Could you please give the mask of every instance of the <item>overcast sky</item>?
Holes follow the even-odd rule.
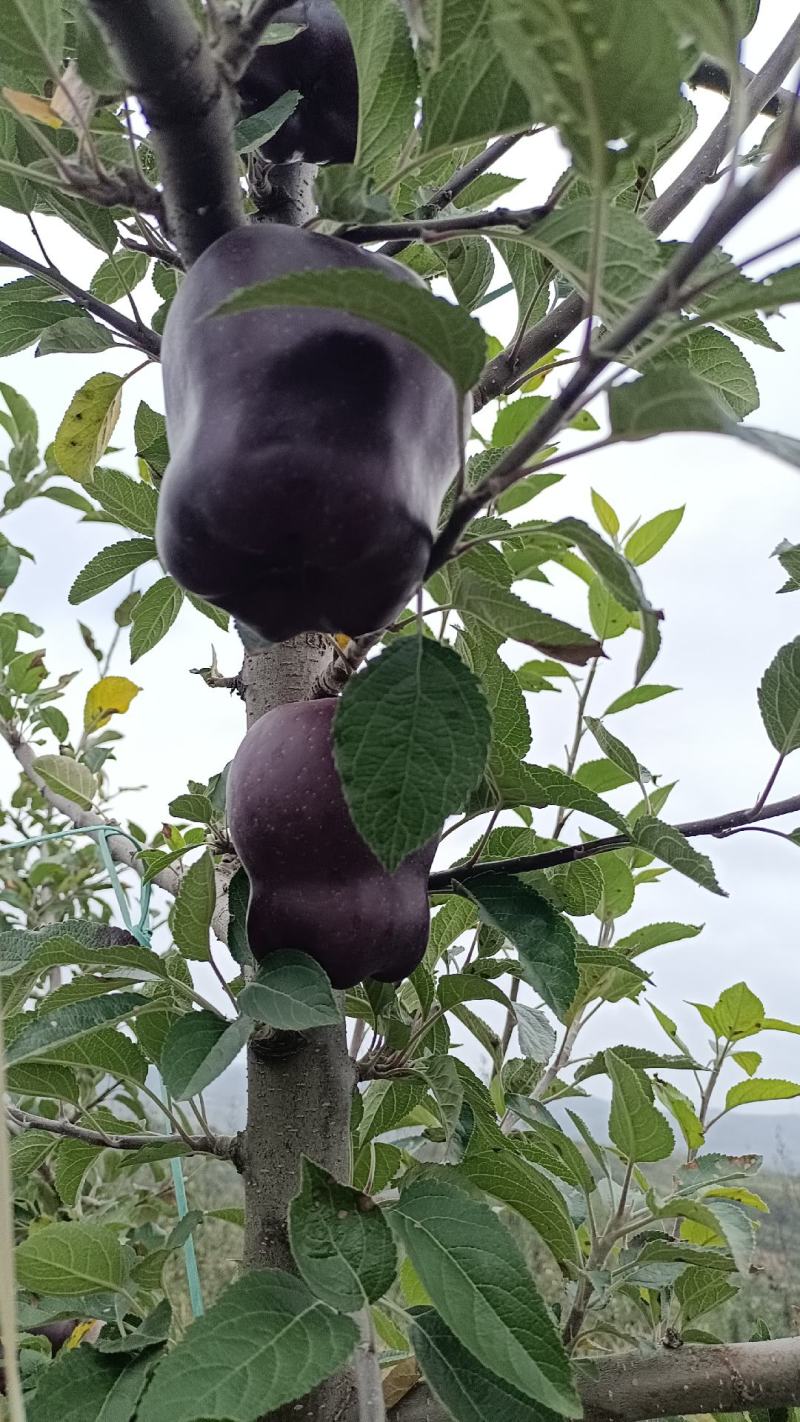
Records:
[[[746,806],[756,799],[775,761],[756,704],[756,686],[778,648],[800,633],[800,595],[776,597],[783,571],[770,555],[782,539],[800,543],[800,488],[797,471],[736,443],[708,436],[675,436],[612,450],[568,464],[563,482],[536,501],[536,517],[556,518],[567,512],[593,520],[588,490],[594,486],[618,509],[623,525],[685,503],[685,521],[668,548],[642,571],[650,601],[665,610],[663,653],[647,679],[682,687],[682,692],[614,717],[613,728],[660,778],[679,781],[664,816],[677,821]],[[620,933],[654,920],[675,919],[707,925],[700,938],[658,950],[643,961],[656,978],[651,997],[677,1020],[689,1041],[701,1052],[706,1034],[686,1000],[713,1001],[720,989],[743,977],[764,1000],[768,1014],[800,1020],[799,850],[771,836],[747,833],[726,841],[704,841],[730,898],[718,899],[674,874],[642,890]],[[111,778],[118,787],[139,787],[119,795],[119,809],[154,829],[189,778],[206,779],[231,758],[244,728],[241,704],[222,691],[210,691],[188,668],[208,665],[212,639],[224,672],[239,670],[239,644],[187,607],[172,632],[130,674],[143,689],[121,727],[127,735]],[[67,701],[77,727],[85,693],[96,675],[65,596],[76,574],[94,552],[122,535],[113,525],[81,525],[73,511],[39,499],[2,522],[4,533],[36,554],[36,566],[25,563],[4,608],[22,609],[46,626],[49,671],[83,670]],[[20,355],[1,362],[0,378],[24,392],[37,409],[45,438],[51,438],[76,386],[100,369],[127,371],[137,363],[132,351],[98,357]],[[770,321],[785,355],[743,346],[760,382],[761,407],[751,421],[800,437],[800,312]],[[727,244],[735,256],[748,255],[798,228],[800,179],[795,178]],[[568,685],[562,695],[541,695],[530,700],[536,762],[559,762],[574,721],[574,698]],[[506,172],[537,177],[512,195],[515,206],[541,201],[566,160],[546,136],[520,146],[499,165]],[[656,1043],[650,1015],[628,1003],[605,1008],[585,1031],[585,1051],[617,1041]],[[630,682],[638,641],[630,634],[611,645],[612,660],[602,666],[593,700],[596,715]],[[558,615],[588,626],[583,585],[567,575],[555,575],[552,590],[529,583],[524,594]],[[46,220],[41,226],[54,258],[73,279],[87,284],[100,256]],[[130,428],[140,398],[163,409],[158,372],[152,368],[130,381],[116,441],[127,448],[114,462],[132,471]],[[800,1077],[799,1038],[771,1033],[758,1041],[767,1075]],[[785,25],[785,7],[767,0],[746,58],[757,67]],[[110,636],[119,587],[79,609],[103,646]],[[25,220],[2,211],[0,229],[5,240],[33,251]],[[499,301],[485,313],[490,331],[507,338],[515,315],[510,301]],[[786,765],[774,792],[781,798],[800,791],[800,754]],[[721,100],[701,94],[699,142],[722,112]],[[691,236],[709,199],[705,194],[674,228],[673,236]],[[17,777],[13,759],[0,753],[0,794],[8,795]],[[112,670],[129,673],[123,646]],[[800,248],[790,248],[778,261],[800,260]],[[506,648],[510,661],[525,660],[522,648]],[[578,922],[590,934],[592,920]]]

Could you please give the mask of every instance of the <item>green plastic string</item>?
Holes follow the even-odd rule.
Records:
[[[85,834],[96,839],[100,856],[109,878],[125,928],[142,947],[151,948],[150,909],[152,886],[140,880],[139,912],[138,921],[133,922],[126,894],[120,880],[117,867],[112,857],[108,842],[111,837],[126,838],[140,853],[143,848],[135,838],[117,826],[98,825],[72,828],[25,839],[9,844],[0,844],[1,852],[29,848]],[[201,1317],[205,1312],[194,1241],[191,1235],[183,1245],[184,1260],[193,1318]],[[184,1219],[189,1211],[182,1160],[176,1156],[170,1162],[179,1219]],[[169,1101],[161,1075],[157,1073],[158,1088],[157,1093],[162,1102]]]

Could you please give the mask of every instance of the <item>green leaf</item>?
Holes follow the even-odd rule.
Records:
[[[626,745],[609,731],[599,719],[585,716],[585,722],[604,754],[627,775],[633,780],[640,781],[652,778],[649,772],[642,767],[635,756]]]
[[[437,1103],[445,1136],[445,1141],[448,1145],[458,1126],[464,1101],[464,1091],[455,1062],[448,1055],[428,1056],[416,1064],[416,1071],[427,1083]]]
[[[336,0],[337,7],[345,19],[355,55],[358,74],[359,106],[359,129],[355,162],[360,169],[368,172],[397,162],[402,148],[412,132],[418,88],[417,68],[405,14],[392,0],[375,0],[367,7],[358,0]]]
[[[423,112],[422,139],[423,151],[428,154],[452,149],[454,145],[471,143],[529,127],[533,117],[528,97],[510,72],[492,32],[490,6],[472,3],[465,5],[458,0],[442,0],[425,11],[426,43],[419,45],[423,77]]]
[[[571,1418],[580,1415],[580,1405],[571,1379],[569,1363],[551,1317],[512,1238],[489,1206],[472,1198],[439,1172],[434,1176],[422,1176],[404,1191],[389,1217],[393,1231],[406,1252],[445,1323],[472,1355],[534,1401]]]
[[[166,423],[165,416],[154,410],[143,400],[138,407],[134,425],[134,432],[137,455],[141,458],[159,475],[163,475],[169,460],[169,448],[166,435]]]
[[[156,557],[156,546],[151,538],[136,538],[111,545],[95,555],[76,578],[69,592],[68,600],[71,605],[77,605],[109,587],[145,563]]]
[[[0,333],[0,357],[16,354],[30,346],[48,329],[67,320],[74,319],[75,309],[71,303],[48,301],[33,302],[25,300],[13,303],[2,303],[2,329]]]
[[[587,10],[580,0],[494,0],[494,33],[508,68],[529,95],[537,121],[556,125],[581,171],[599,182],[611,179],[617,155],[611,150],[623,139],[634,152],[643,139],[656,137],[674,121],[685,71],[676,37],[660,7],[642,6],[638,0],[600,0]]]
[[[168,805],[170,815],[176,818],[196,823],[210,825],[215,817],[215,812],[210,800],[207,795],[189,793],[177,797]]]
[[[607,793],[628,784],[632,783],[633,777],[608,759],[598,759],[582,763],[575,772],[575,779],[582,785],[594,792]]]
[[[54,457],[61,471],[81,484],[86,484],[107,448],[119,417],[124,378],[113,374],[101,373],[94,376],[76,392],[58,429],[53,446]]]
[[[147,589],[133,609],[130,639],[130,658],[133,663],[161,641],[175,621],[184,600],[183,590],[170,577],[163,577]]]
[[[530,804],[537,807],[553,805],[590,815],[612,825],[622,833],[627,833],[627,825],[623,816],[593,791],[556,768],[531,765],[526,764],[527,779],[530,796]],[[613,784],[608,788],[617,788]]]
[[[162,1299],[150,1314],[132,1331],[118,1337],[107,1337],[103,1334],[94,1346],[99,1353],[121,1355],[135,1353],[158,1344],[166,1342],[169,1338],[172,1321],[172,1309],[168,1299]]]
[[[182,880],[171,916],[171,924],[174,940],[184,957],[196,961],[208,961],[210,956],[209,936],[211,923],[216,905],[216,887],[213,857],[210,851],[206,851],[186,872]]]
[[[473,616],[494,632],[532,646],[563,661],[583,665],[601,653],[600,644],[589,635],[539,610],[530,607],[512,592],[470,571],[461,574],[454,592],[456,605],[460,613]]]
[[[800,1025],[779,1019],[769,1017],[765,1017],[763,1023],[764,1030],[773,1030],[791,1033],[792,1034],[800,1034]]]
[[[7,1060],[9,1065],[43,1056],[58,1048],[92,1032],[99,1027],[111,1025],[131,1017],[137,1009],[147,1004],[147,999],[134,992],[121,992],[90,1000],[71,1004],[35,1019],[16,1036],[7,1049]]]
[[[37,356],[64,353],[89,354],[99,353],[117,345],[113,332],[107,327],[85,314],[60,320],[49,326],[42,332],[37,350]]]
[[[56,966],[86,966],[92,969],[125,967],[140,971],[142,978],[167,976],[162,958],[135,942],[130,937],[95,920],[65,920],[58,924],[47,925],[37,930],[11,930],[0,934],[0,978],[24,969],[38,973]]]
[[[61,1140],[56,1153],[53,1174],[56,1191],[63,1204],[72,1209],[76,1204],[82,1183],[87,1172],[101,1154],[101,1148],[75,1140]]]
[[[32,1232],[15,1250],[15,1263],[18,1282],[24,1288],[38,1294],[58,1297],[83,1293],[116,1292],[124,1288],[127,1273],[126,1256],[115,1227],[81,1222],[60,1222],[44,1226]]]
[[[529,1422],[547,1422],[555,1416],[540,1406],[532,1409],[530,1399],[501,1376],[488,1370],[461,1344],[433,1308],[423,1308],[413,1311],[410,1333],[410,1340],[422,1374],[431,1391],[455,1422]]]
[[[629,1065],[639,1070],[653,1069],[670,1070],[694,1070],[697,1065],[690,1057],[679,1055],[664,1055],[646,1048],[620,1045],[613,1048],[614,1055]],[[607,1073],[608,1069],[605,1052],[598,1052],[593,1058],[578,1069],[574,1078],[576,1082],[582,1082],[589,1078]]]
[[[689,938],[697,937],[702,931],[703,925],[693,925],[669,923],[655,923],[641,927],[626,937],[617,941],[616,948],[633,957],[663,945]]]
[[[706,1313],[716,1310],[736,1296],[737,1290],[720,1271],[693,1266],[684,1270],[675,1282],[675,1295],[681,1306],[683,1324],[687,1325]]]
[[[653,1084],[656,1097],[677,1123],[687,1147],[691,1151],[695,1151],[704,1143],[705,1135],[703,1126],[690,1099],[674,1085],[665,1081],[656,1080]]]
[[[9,1068],[7,1075],[8,1089],[13,1094],[33,1096],[76,1103],[80,1102],[80,1093],[75,1074],[68,1069],[50,1062],[28,1062]]]
[[[295,111],[303,96],[298,90],[289,90],[267,108],[253,115],[239,120],[234,129],[234,143],[237,153],[243,156],[254,151],[275,136],[282,126]]]
[[[366,1305],[378,1301],[391,1287],[397,1273],[397,1255],[392,1234],[380,1209],[359,1191],[339,1183],[325,1170],[303,1156],[300,1189],[289,1205],[289,1236],[292,1252],[302,1277],[315,1295],[340,1313],[355,1313]]]
[[[685,511],[685,505],[675,509],[665,511],[644,523],[630,535],[625,544],[625,553],[630,562],[638,566],[648,561],[662,549],[680,525]]]
[[[194,1422],[201,1416],[209,1422],[249,1422],[305,1394],[344,1365],[359,1340],[354,1324],[315,1298],[301,1280],[275,1269],[247,1274],[226,1290],[204,1317],[194,1322],[176,1348],[161,1363],[137,1413],[137,1422]]]
[[[90,809],[97,794],[97,780],[86,765],[69,757],[57,755],[37,756],[33,762],[33,768],[49,788],[60,796],[84,809]]]
[[[782,647],[765,672],[758,693],[759,706],[766,731],[772,744],[782,757],[800,748],[800,637]]]
[[[97,1070],[121,1080],[132,1081],[142,1086],[147,1076],[148,1066],[147,1060],[135,1041],[110,1027],[101,1027],[74,1040],[49,1047],[41,1060],[49,1070],[54,1062]]]
[[[646,1077],[612,1051],[606,1051],[606,1064],[613,1088],[611,1110],[609,1121],[609,1135],[613,1143],[627,1160],[637,1163],[652,1162],[667,1158],[675,1148],[674,1136],[666,1120],[652,1103],[652,1094]]]
[[[764,1025],[764,1007],[762,1002],[747,986],[744,982],[740,982],[723,991],[713,1009],[715,1022],[721,1036],[733,1041],[753,1034],[760,1031]]]
[[[658,699],[679,689],[675,687],[663,685],[640,685],[616,698],[606,709],[604,716],[618,713],[640,704],[644,704],[653,700]]]
[[[732,1052],[732,1058],[749,1077],[752,1077],[759,1068],[763,1060],[760,1053],[753,1051]]]
[[[250,894],[249,882],[245,869],[239,868],[231,880],[228,891],[229,922],[228,927],[228,948],[234,960],[240,967],[253,966],[254,960],[250,950],[247,935],[246,923]]]
[[[577,547],[616,601],[630,613],[651,609],[638,574],[632,564],[635,560],[628,561],[588,525],[577,518],[563,518],[551,525],[551,532],[562,535]]]
[[[493,983],[482,978],[474,973],[446,973],[441,978],[438,985],[438,996],[444,1011],[449,1011],[463,1002],[484,1000],[497,1002],[504,1006],[511,1006],[507,995]]]
[[[202,1093],[236,1058],[245,1045],[252,1029],[252,1021],[246,1017],[240,1017],[232,1022],[206,1010],[182,1015],[168,1032],[161,1055],[160,1068],[165,1085],[171,1097],[179,1101],[187,1100]]]
[[[394,332],[418,347],[450,374],[458,388],[465,393],[476,383],[483,366],[485,354],[485,337],[481,326],[461,308],[432,295],[427,289],[409,285],[376,272],[330,270],[296,273],[240,289],[210,314],[210,318],[225,317],[241,312],[280,307],[306,307],[342,310]]]
[[[459,302],[466,310],[471,311],[477,306],[488,289],[494,274],[494,259],[491,247],[484,238],[474,237],[443,244],[448,279]]]
[[[591,489],[591,500],[596,515],[603,529],[612,537],[616,537],[620,529],[620,519],[612,507],[598,491]]]
[[[130,1422],[156,1362],[154,1349],[142,1357],[132,1359],[105,1357],[89,1345],[75,1349],[63,1348],[54,1363],[43,1372],[34,1394],[26,1403],[28,1422],[50,1422],[55,1415],[62,1422]]]
[[[515,876],[487,870],[470,877],[469,883],[459,891],[477,902],[482,921],[500,930],[516,947],[525,978],[559,1017],[563,1018],[572,1002],[578,987],[575,938],[569,922],[555,911],[540,893]]]
[[[3,36],[3,50],[0,71],[3,81],[11,87],[20,76],[37,81],[52,79],[52,68],[61,69],[65,35],[63,10],[60,0],[0,0],[0,31]]]
[[[115,253],[103,262],[92,278],[90,284],[90,293],[110,305],[119,301],[132,291],[146,276],[151,261],[146,253],[123,250]]]
[[[800,1085],[792,1082],[778,1079],[752,1078],[737,1083],[730,1088],[726,1096],[726,1110],[730,1110],[738,1106],[766,1101],[794,1099],[800,1095]]]
[[[396,1128],[414,1106],[420,1102],[425,1093],[425,1081],[407,1077],[394,1080],[372,1082],[363,1097],[363,1113],[358,1129],[358,1140],[359,1146]]]
[[[302,1031],[337,1023],[342,1020],[342,1013],[326,973],[314,959],[300,952],[281,951],[270,954],[260,963],[256,977],[243,988],[238,997],[239,1007],[254,1020],[284,1031]]]
[[[103,508],[117,522],[137,533],[154,535],[158,503],[158,497],[154,489],[140,480],[133,479],[118,470],[98,468],[95,472],[89,491],[97,498]]]
[[[335,760],[352,818],[360,834],[384,865],[393,871],[410,853],[437,835],[446,816],[463,808],[469,794],[477,788],[485,768],[491,733],[490,716],[479,683],[453,650],[425,638],[407,638],[390,645],[346,687],[335,718],[333,735]]]
[[[753,369],[735,342],[721,331],[711,327],[695,328],[681,339],[677,340],[647,363],[647,367],[661,374],[676,365],[694,375],[707,385],[712,394],[735,421],[741,420],[759,407],[759,396]]]
[[[51,1132],[38,1130],[27,1130],[22,1135],[12,1138],[10,1142],[10,1154],[13,1177],[15,1181],[22,1181],[38,1169],[41,1164],[56,1150],[58,1142],[56,1137]]]
[[[41,199],[42,205],[49,209],[76,231],[87,241],[108,255],[117,247],[119,236],[114,215],[111,210],[80,199],[68,196],[54,186],[48,186],[45,196]],[[35,180],[36,171],[28,167],[28,175]]]
[[[544,1066],[550,1059],[556,1047],[556,1034],[550,1022],[542,1011],[518,1002],[515,1009],[517,1020],[519,1047],[522,1056],[528,1060]]]
[[[582,1257],[576,1233],[563,1197],[550,1178],[510,1148],[506,1151],[469,1152],[458,1169],[480,1189],[517,1212],[531,1225],[558,1263],[566,1262],[581,1267]]]
[[[595,303],[596,309],[606,322],[615,323],[627,314],[652,287],[663,271],[662,250],[639,216],[619,206],[607,206],[603,215],[605,257]],[[509,244],[532,245],[575,285],[584,295],[587,291],[593,266],[593,237],[596,227],[596,200],[578,196],[538,222],[529,231],[504,234]]]
[[[688,877],[701,886],[720,896],[727,897],[726,892],[719,887],[711,860],[697,850],[678,829],[652,816],[644,815],[636,820],[630,831],[633,842],[639,847]]]

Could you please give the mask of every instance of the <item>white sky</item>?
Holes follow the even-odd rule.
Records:
[[[683,692],[613,717],[611,726],[664,781],[679,780],[664,816],[679,821],[746,806],[755,800],[775,761],[756,705],[756,686],[777,649],[800,632],[800,595],[775,597],[783,572],[770,555],[781,539],[800,542],[800,488],[797,471],[730,441],[704,436],[677,436],[611,450],[566,466],[564,482],[536,500],[535,516],[556,518],[567,512],[592,520],[589,490],[594,485],[617,509],[624,525],[685,502],[687,512],[677,536],[643,573],[650,600],[665,609],[664,650],[647,680],[682,686]],[[671,919],[707,924],[702,937],[656,951],[643,961],[657,979],[653,999],[674,1017],[699,1052],[706,1036],[686,999],[712,1001],[722,988],[743,977],[763,999],[768,1014],[800,1020],[800,936],[796,904],[800,878],[800,850],[771,836],[750,833],[725,841],[703,841],[731,898],[718,899],[674,874],[640,891],[620,934],[644,922]],[[208,664],[212,639],[224,672],[239,670],[238,643],[187,607],[165,641],[133,669],[132,678],[144,689],[120,727],[127,734],[111,776],[116,786],[146,787],[121,794],[118,807],[153,830],[189,778],[206,779],[232,757],[243,730],[242,705],[223,691],[211,691],[187,669]],[[83,668],[66,701],[76,724],[96,667],[79,638],[77,615],[90,624],[102,646],[108,642],[124,583],[75,610],[65,600],[74,577],[96,550],[124,535],[112,525],[80,524],[74,511],[37,499],[1,522],[6,535],[35,552],[36,565],[25,563],[4,607],[23,610],[44,625],[50,673]],[[38,411],[44,438],[51,439],[75,388],[100,369],[129,371],[138,361],[131,351],[97,357],[51,356],[37,363],[30,352],[2,361],[0,377],[26,394]],[[744,346],[759,381],[762,405],[752,421],[800,437],[798,386],[800,315],[796,308],[770,323],[785,355]],[[735,256],[747,255],[798,229],[800,178],[796,177],[727,244]],[[536,762],[560,762],[574,722],[574,699],[569,686],[561,696],[541,695],[530,700]],[[510,199],[519,207],[542,200],[565,160],[555,144],[543,137],[513,151],[500,166],[504,172],[537,175]],[[621,1041],[663,1045],[646,1010],[624,1004],[606,1007],[586,1029],[583,1052]],[[41,222],[53,257],[73,279],[86,284],[102,258],[56,224]],[[596,715],[629,683],[638,648],[635,633],[610,645],[613,659],[602,667],[593,703]],[[583,584],[556,574],[553,590],[528,584],[531,601],[588,627]],[[131,422],[140,398],[163,409],[158,371],[153,368],[130,381],[116,441],[127,449],[115,462],[131,470]],[[758,1040],[766,1075],[800,1076],[798,1037],[771,1034]],[[767,2],[746,58],[756,67],[773,46],[785,23],[784,7]],[[4,240],[33,252],[26,221],[3,211],[0,226]],[[503,300],[486,311],[488,329],[506,337],[513,322],[513,305]],[[800,754],[786,765],[774,792],[783,798],[800,790]],[[698,95],[701,140],[722,111],[715,96]],[[695,230],[710,197],[703,195],[670,234],[687,237]],[[17,778],[13,759],[0,753],[0,796],[9,793]],[[112,670],[128,674],[124,643]],[[203,972],[202,990],[212,996],[216,984]],[[522,648],[507,649],[514,663],[526,659]],[[778,260],[798,260],[794,247]],[[590,741],[585,758],[600,754]],[[591,919],[578,924],[591,935]]]

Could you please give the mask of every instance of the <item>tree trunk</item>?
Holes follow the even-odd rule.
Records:
[[[302,1156],[307,1155],[344,1182],[350,1178],[350,1114],[355,1075],[348,1053],[345,1028],[343,1024],[303,1034],[279,1033],[265,1027],[254,1033],[247,1050],[247,1126],[241,1142],[240,1159],[245,1188],[244,1264],[249,1269],[269,1268],[294,1269],[286,1227],[288,1204],[298,1189]],[[308,698],[312,685],[331,657],[329,642],[320,635],[309,632],[258,654],[246,653],[242,673],[248,727],[274,707]],[[345,1416],[352,1402],[353,1381],[347,1372],[325,1382],[309,1396],[270,1414],[271,1422],[333,1422]],[[298,225],[310,215],[311,172],[298,164],[288,169],[269,216]]]

